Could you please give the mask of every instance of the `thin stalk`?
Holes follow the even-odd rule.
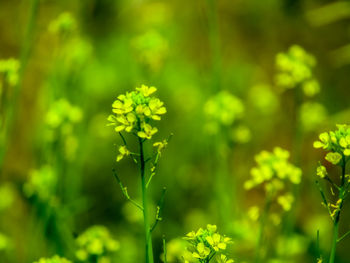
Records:
[[[270,208],[270,198],[267,198],[265,204],[264,208],[260,221],[259,231],[258,236],[257,244],[255,253],[256,253],[254,262],[257,263],[261,262],[261,251],[263,240],[263,238],[268,212]]]
[[[11,134],[15,120],[18,108],[17,106],[21,89],[23,85],[23,79],[25,70],[29,59],[33,44],[33,34],[35,27],[38,14],[39,4],[39,0],[32,0],[31,3],[29,18],[26,29],[24,38],[22,42],[23,44],[21,48],[20,62],[19,77],[17,85],[15,85],[12,97],[8,100],[7,114],[7,120],[6,127],[4,127],[3,136],[1,144],[0,155],[0,167],[2,167],[7,150],[9,137]]]
[[[142,192],[143,214],[144,218],[145,238],[145,243],[146,263],[154,263],[153,255],[152,240],[150,225],[148,214],[148,206],[147,191],[145,173],[145,162],[143,144],[143,139],[139,138],[140,156],[140,168],[141,182]]]
[[[338,197],[338,200],[341,200],[338,210],[335,215],[334,218],[333,232],[333,236],[331,250],[330,256],[329,263],[334,263],[335,261],[336,247],[338,238],[339,226],[340,214],[343,202],[344,194],[345,175],[346,169],[346,161],[344,156],[343,155],[342,162],[342,170],[341,181],[341,185]]]
[[[332,245],[331,252],[330,256],[329,263],[334,263],[335,261],[336,246],[338,237],[339,222],[337,220],[335,223],[334,221],[333,234]]]

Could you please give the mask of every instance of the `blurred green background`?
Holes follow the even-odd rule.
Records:
[[[0,263],[30,262],[57,254],[76,262],[77,237],[91,226],[102,225],[108,228],[111,236],[118,242],[119,249],[110,255],[112,262],[134,263],[144,261],[142,214],[126,201],[112,173],[112,167],[117,169],[130,194],[136,199],[140,199],[140,184],[136,166],[131,159],[116,163],[116,157],[121,140],[111,127],[106,126],[112,103],[118,96],[143,84],[158,87],[157,96],[166,104],[167,113],[159,124],[155,139],[160,140],[174,134],[159,163],[159,169],[150,189],[154,209],[163,186],[167,187],[163,217],[153,236],[156,262],[161,262],[163,234],[168,244],[168,262],[181,262],[183,243],[178,238],[209,223],[218,225],[220,231],[234,239],[228,254],[238,262],[253,262],[258,226],[248,212],[252,206],[262,206],[265,194],[259,189],[246,191],[243,186],[255,164],[254,156],[264,149],[270,151],[277,145],[291,152],[290,161],[303,170],[302,183],[294,191],[296,198],[292,211],[276,215],[274,223],[267,229],[266,262],[316,262],[320,252],[327,260],[330,247],[332,222],[321,204],[320,192],[315,184],[317,164],[325,155],[311,146],[321,132],[334,129],[336,123],[348,123],[350,115],[349,100],[350,38],[350,2],[323,0],[206,0],[191,1],[103,0],[70,1],[66,0],[0,0],[0,60],[17,59],[9,67],[14,75],[12,81],[0,70],[1,96],[0,258]],[[276,55],[295,44],[302,47],[318,61],[312,72],[320,87],[320,92],[311,98],[303,95],[299,88],[281,89],[276,83]],[[241,100],[245,110],[229,125],[219,131],[209,130],[205,107],[207,101],[221,91],[227,91]],[[337,247],[336,263],[349,263],[350,238],[345,238]],[[340,225],[341,234],[350,229],[350,205],[346,202]],[[339,169],[327,166],[330,173],[338,174]],[[319,250],[316,241],[317,229],[320,233]]]

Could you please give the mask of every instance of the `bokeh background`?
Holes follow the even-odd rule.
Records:
[[[324,153],[311,147],[320,132],[335,129],[336,123],[348,123],[350,115],[349,101],[350,39],[350,2],[322,0],[246,0],[200,1],[102,0],[69,1],[65,0],[0,0],[0,59],[17,58],[19,66],[13,61],[14,85],[7,84],[2,74],[1,111],[0,261],[6,263],[32,262],[40,258],[58,254],[74,261],[77,247],[75,238],[93,225],[102,225],[108,228],[111,236],[118,241],[119,249],[111,255],[112,262],[135,263],[144,260],[142,214],[126,201],[112,173],[115,167],[129,192],[138,201],[140,197],[140,183],[137,167],[131,159],[115,163],[121,140],[111,127],[106,127],[112,104],[118,95],[144,84],[158,87],[157,96],[166,104],[167,113],[158,124],[157,141],[174,134],[159,163],[159,169],[150,189],[154,209],[163,187],[167,187],[162,221],[154,233],[155,261],[161,262],[163,234],[168,244],[168,262],[180,262],[184,245],[180,238],[190,231],[211,224],[217,224],[220,232],[234,238],[228,254],[238,262],[252,262],[258,228],[250,207],[264,204],[264,192],[258,189],[246,191],[243,186],[255,164],[254,156],[264,149],[270,151],[277,145],[291,152],[290,161],[304,171],[301,184],[295,191],[296,199],[291,212],[275,214],[267,230],[265,262],[316,262],[321,253],[327,259],[330,247],[332,225],[315,183],[317,162],[323,161]],[[300,88],[282,90],[276,83],[276,55],[295,44],[301,46],[318,61],[312,72],[320,87],[320,92],[310,99],[300,94]],[[224,90],[239,98],[245,107],[241,116],[222,132],[208,132],[205,107],[207,100]],[[350,262],[349,252],[350,237],[338,244],[336,259],[338,263]],[[350,206],[346,202],[340,225],[341,234],[350,229]],[[328,165],[329,172],[337,176],[339,169]],[[317,103],[317,107],[307,107],[304,103]],[[317,230],[320,234],[318,249]]]

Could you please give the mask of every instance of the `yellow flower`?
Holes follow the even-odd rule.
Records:
[[[215,251],[219,251],[219,249],[224,250],[226,249],[226,244],[220,234],[215,233],[211,236],[207,236],[206,239],[207,241]]]
[[[320,164],[317,168],[317,175],[321,178],[325,178],[327,175],[328,174],[325,166],[321,165]]]
[[[137,135],[141,138],[147,139],[151,139],[154,134],[157,133],[158,129],[156,127],[152,127],[148,124],[143,124],[143,130],[138,132]]]
[[[226,255],[222,254],[219,256],[217,256],[217,263],[234,263],[234,260],[230,259],[228,259]]]
[[[117,117],[116,116],[116,120],[120,123],[115,127],[115,131],[119,132],[124,130],[127,132],[131,132],[135,125],[137,119],[134,113],[129,113],[125,116],[126,115],[121,115]]]
[[[151,118],[154,120],[160,120],[161,118],[162,117],[158,116],[166,113],[166,108],[164,107],[163,106],[164,103],[162,102],[157,98],[152,98],[149,102],[149,108],[151,111]]]
[[[140,88],[136,88],[136,90],[140,92],[144,97],[148,97],[152,94],[156,92],[158,90],[153,86],[149,87],[145,85],[141,85],[141,87]]]
[[[326,160],[335,165],[339,163],[342,158],[342,157],[339,153],[335,152],[331,152],[327,153],[327,154],[325,158]]]
[[[120,146],[119,149],[119,153],[117,157],[117,160],[116,161],[118,162],[124,158],[125,156],[129,156],[130,155],[130,151],[125,147],[127,146]]]
[[[195,258],[202,259],[206,258],[210,253],[210,248],[206,247],[204,243],[200,242],[202,243],[198,243],[197,247],[197,251],[193,252],[192,256]]]
[[[166,140],[161,141],[163,142],[157,142],[152,145],[157,148],[157,151],[160,155],[161,153],[161,151],[165,149],[167,147],[168,143]]]

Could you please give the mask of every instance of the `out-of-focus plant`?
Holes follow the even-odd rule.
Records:
[[[328,117],[328,114],[326,109],[322,104],[315,102],[306,102],[301,105],[299,115],[300,113],[300,122],[303,128],[303,130],[308,131],[313,131],[320,127],[320,126],[324,124]]]
[[[252,87],[249,92],[249,99],[251,103],[258,112],[264,115],[269,115],[273,113],[278,109],[279,105],[279,100],[276,94],[274,93],[269,85],[261,84]]]
[[[245,110],[244,105],[241,100],[227,91],[221,91],[207,101],[204,106],[204,112],[207,118],[206,129],[210,134],[217,134],[226,130],[234,129],[232,126],[238,122],[243,116]],[[249,138],[243,138],[243,141],[245,141]],[[236,138],[232,138],[235,140]]]
[[[158,131],[157,127],[151,126],[152,122],[161,120],[161,116],[167,112],[163,102],[151,95],[157,91],[156,87],[143,85],[131,92],[121,95],[112,103],[113,115],[108,116],[109,125],[114,126],[115,131],[119,134],[124,144],[119,147],[119,153],[117,157],[117,162],[128,156],[132,158],[135,162],[139,164],[142,193],[142,205],[139,204],[130,197],[126,187],[122,183],[119,177],[114,170],[114,174],[126,198],[143,212],[146,249],[145,253],[146,257],[146,263],[154,263],[152,243],[152,233],[159,221],[162,221],[162,210],[165,192],[165,187],[158,204],[154,224],[150,224],[148,207],[149,205],[148,188],[151,181],[156,172],[157,165],[162,152],[167,145],[170,138],[162,141],[153,143],[154,154],[146,156],[145,148],[149,143],[152,138]],[[122,132],[131,134],[136,137],[139,147],[138,154],[130,149],[125,138],[122,134]]]
[[[9,107],[13,106],[10,104],[12,99],[14,95],[14,88],[18,83],[19,79],[19,75],[20,63],[17,59],[11,58],[9,59],[4,59],[0,60],[0,149],[1,147],[0,154],[0,164],[2,163],[2,159],[5,152],[5,145],[7,137],[8,128],[8,122],[9,122],[8,118],[12,118],[9,115]]]
[[[250,129],[241,122],[245,109],[243,102],[238,98],[229,92],[224,90],[219,92],[215,95],[207,100],[204,106],[204,112],[206,119],[204,128],[211,137],[210,140],[212,143],[212,148],[210,157],[214,161],[212,165],[213,171],[216,175],[215,186],[215,193],[217,197],[219,212],[219,218],[216,220],[220,220],[224,227],[231,221],[232,213],[232,207],[236,207],[235,201],[236,185],[235,178],[229,176],[230,172],[228,165],[229,161],[230,146],[233,144],[247,143],[251,138]],[[227,195],[228,191],[231,191],[232,195]],[[226,188],[230,184],[230,189]],[[212,154],[212,153],[214,153],[214,159]]]
[[[186,263],[192,262],[209,263],[213,258],[219,263],[231,263],[235,262],[231,259],[227,258],[227,255],[225,254],[227,246],[232,243],[231,238],[222,235],[217,232],[217,226],[208,224],[206,229],[200,228],[197,232],[193,231],[187,234],[184,239],[188,241],[190,245],[187,249],[191,254],[192,258],[189,260],[184,259]]]
[[[51,166],[46,165],[39,168],[41,169],[31,171],[27,182],[24,184],[23,189],[24,192],[27,197],[30,198],[34,197],[40,202],[52,205],[57,201],[56,195],[57,187],[57,176]]]
[[[33,262],[34,263],[71,263],[73,262],[63,257],[57,256],[59,255],[56,255],[50,258],[41,258],[37,261]]]
[[[82,112],[80,108],[76,106],[71,105],[66,99],[59,99],[52,104],[50,108],[45,117],[45,121],[47,128],[46,134],[46,138],[49,142],[54,143],[60,141],[65,158],[69,160],[74,159],[75,153],[78,146],[78,141],[74,133],[74,126],[82,120]]]
[[[350,154],[350,127],[347,125],[337,125],[337,130],[321,133],[319,136],[319,140],[314,142],[313,146],[316,148],[321,148],[327,152],[325,159],[332,164],[341,167],[341,172],[338,180],[328,174],[326,167],[320,164],[317,168],[317,176],[329,183],[332,194],[336,196],[336,200],[334,201],[329,200],[320,184],[316,181],[319,187],[323,202],[323,204],[327,209],[330,216],[333,222],[333,237],[331,245],[331,251],[329,261],[329,263],[334,263],[337,243],[344,239],[350,232],[349,231],[339,238],[339,229],[340,217],[343,210],[343,205],[350,192],[350,176],[346,174],[346,167]],[[333,193],[335,189],[336,193]]]
[[[264,186],[265,198],[265,203],[261,214],[257,206],[250,210],[250,217],[257,220],[259,219],[260,227],[257,242],[255,262],[260,262],[262,259],[261,251],[263,242],[264,230],[268,215],[272,205],[276,204],[282,208],[282,211],[287,211],[291,210],[294,199],[294,197],[290,190],[291,186],[301,183],[301,169],[295,166],[288,161],[289,156],[289,152],[279,147],[275,147],[273,152],[263,151],[254,157],[258,166],[251,168],[251,178],[245,182],[244,187],[248,190],[260,186]],[[275,218],[271,218],[272,220],[279,221],[279,216],[276,214],[272,214]]]
[[[136,52],[136,54],[140,62],[144,64],[154,71],[158,71],[163,64],[163,62],[168,52],[168,43],[166,39],[158,32],[154,30],[150,30],[136,37],[132,41],[132,45]]]
[[[75,254],[77,258],[80,262],[84,262],[111,263],[111,255],[118,250],[120,246],[119,242],[112,238],[108,229],[103,226],[96,225],[89,228],[77,237],[76,242],[78,247]]]
[[[292,45],[289,49],[287,53],[278,53],[276,57],[276,64],[278,71],[276,75],[276,84],[280,87],[284,89],[290,89],[295,88],[300,86],[306,96],[311,97],[319,93],[320,89],[319,85],[317,81],[313,76],[312,68],[316,65],[316,61],[314,57],[306,52],[303,48],[297,45]]]

